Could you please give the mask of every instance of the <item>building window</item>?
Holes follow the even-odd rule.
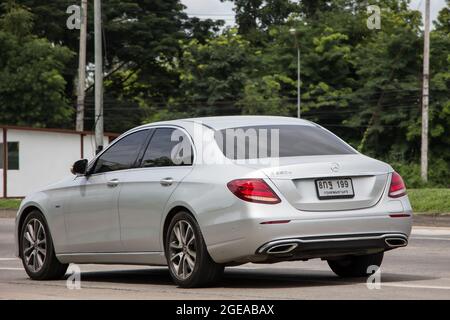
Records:
[[[19,142],[8,142],[8,170],[19,170]],[[3,169],[4,164],[3,163],[3,143],[0,143],[0,169]]]

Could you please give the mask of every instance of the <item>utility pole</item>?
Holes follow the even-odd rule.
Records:
[[[295,42],[297,50],[297,118],[300,118],[301,94],[301,88],[300,83],[301,85],[300,70],[300,45],[297,36],[297,30],[293,28],[289,30],[291,33],[295,38]]]
[[[299,118],[301,117],[300,113],[301,97],[301,89],[300,82],[301,84],[300,73],[300,49],[299,42],[297,39],[297,118]]]
[[[87,0],[81,0],[81,20],[80,33],[79,56],[79,66],[77,102],[76,125],[76,131],[84,131],[84,112],[85,108],[84,104],[85,96],[85,88],[86,66],[86,49],[87,27]]]
[[[430,30],[430,0],[426,0],[425,9],[424,43],[423,64],[423,79],[422,102],[422,122],[421,145],[421,177],[424,182],[427,182],[428,178],[427,171],[428,173],[428,124],[429,120],[428,116],[429,110],[429,60],[430,40],[429,36]]]
[[[101,4],[101,0],[94,0],[94,27],[95,55],[95,139],[96,153],[99,153],[103,148],[104,127],[103,122],[103,68],[102,41],[102,23]]]

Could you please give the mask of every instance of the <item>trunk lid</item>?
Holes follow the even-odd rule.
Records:
[[[390,166],[382,162],[360,154],[352,154],[350,155],[322,156],[306,156],[298,157],[280,158],[279,166],[262,168],[261,169],[276,186],[286,199],[297,209],[307,211],[330,211],[360,209],[367,208],[375,205],[380,199],[385,189],[389,173],[393,171]],[[333,179],[340,178],[351,179],[354,195],[352,198],[326,199],[319,199],[316,181],[319,178],[328,178]]]

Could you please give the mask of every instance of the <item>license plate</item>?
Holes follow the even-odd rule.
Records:
[[[317,195],[320,200],[332,199],[349,198],[354,198],[354,193],[352,181],[350,178],[330,178],[328,179],[319,179],[315,180]]]

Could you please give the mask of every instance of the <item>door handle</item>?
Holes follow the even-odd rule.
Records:
[[[165,178],[160,180],[160,184],[163,186],[169,186],[173,184],[173,178],[169,177]]]
[[[109,180],[107,183],[107,186],[110,187],[117,187],[119,184],[119,180],[117,179],[111,179],[113,180]]]

